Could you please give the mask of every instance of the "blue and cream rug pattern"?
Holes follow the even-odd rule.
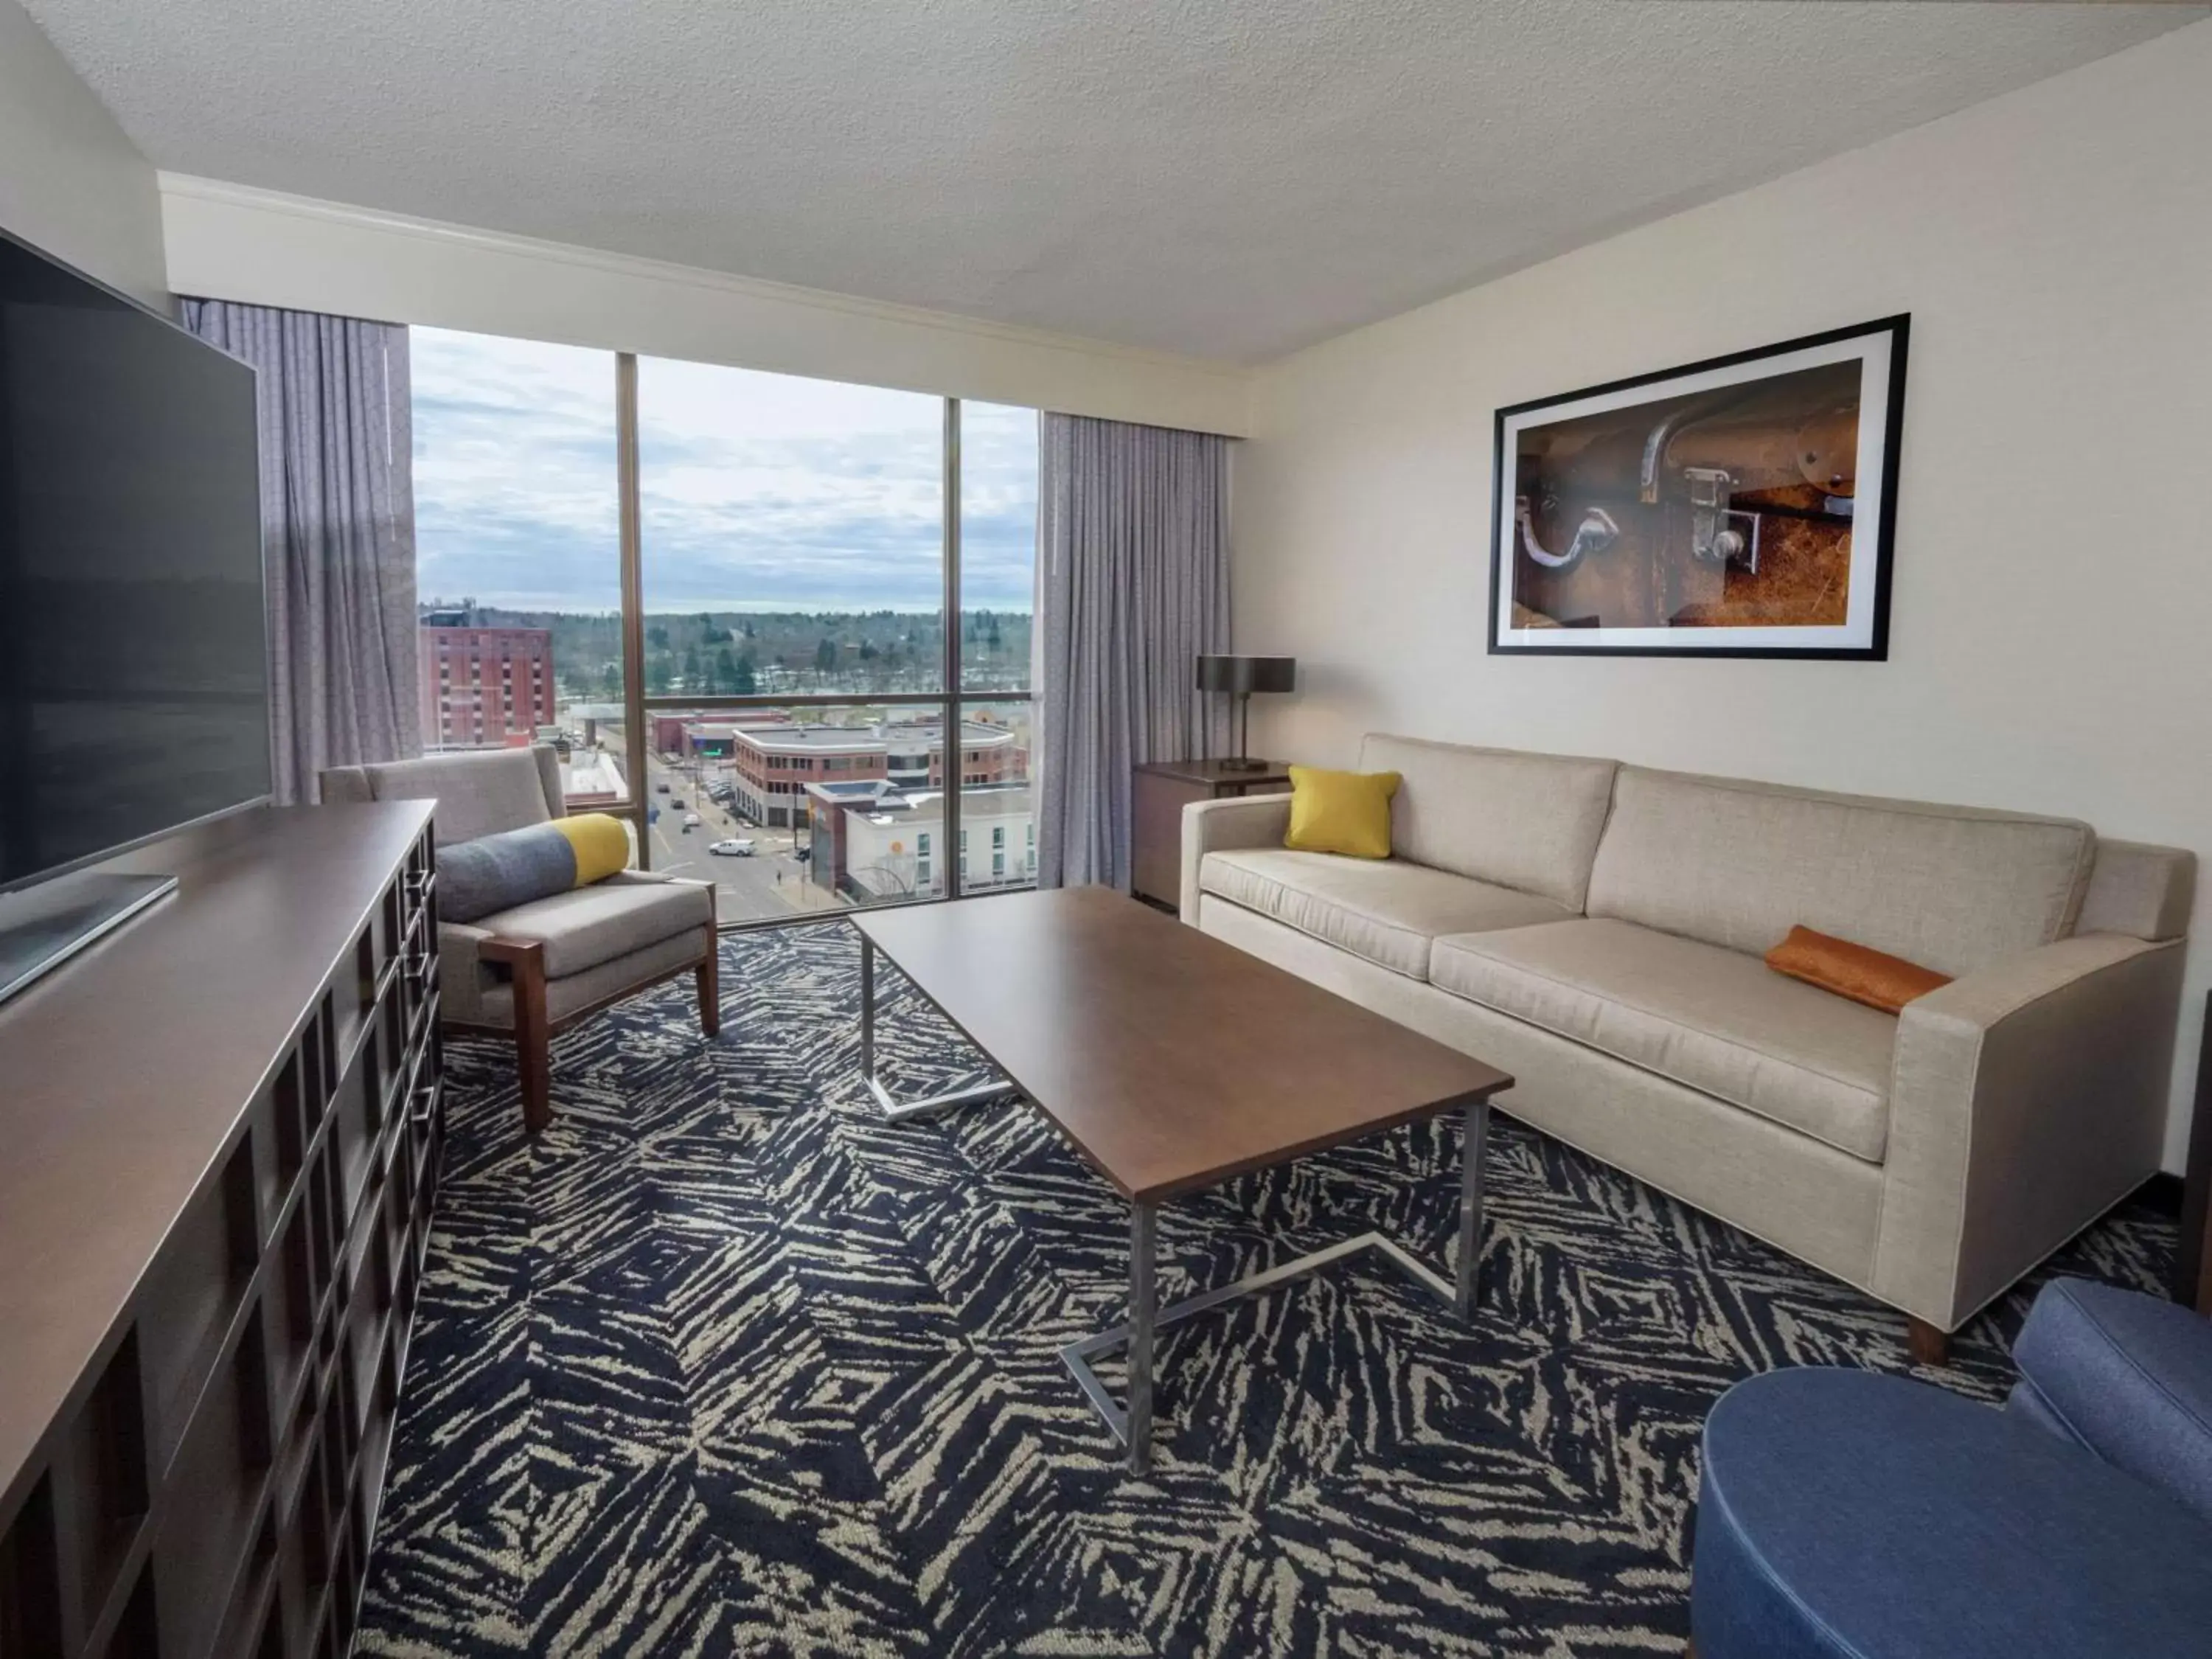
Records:
[[[1055,1356],[1060,1346],[1121,1317],[1127,1211],[1033,1110],[1014,1102],[891,1127],[874,1114],[857,1077],[858,938],[836,924],[734,936],[724,944],[722,1036],[702,1037],[686,979],[603,1016],[556,1042],[553,1128],[526,1140],[507,1052],[495,1043],[449,1046],[449,1151],[356,1652],[386,1656],[1679,1655],[1684,1640],[1699,1425],[1717,1395],[1747,1373],[1799,1364],[1908,1370],[1898,1316],[1750,1238],[1504,1118],[1493,1128],[1478,1318],[1469,1325],[1372,1257],[1174,1329],[1164,1340],[1155,1470],[1131,1478]],[[1375,1227],[1444,1262],[1458,1200],[1456,1126],[1403,1128],[1167,1208],[1160,1224],[1164,1301]],[[980,1058],[893,973],[878,1025],[896,1087],[915,1095],[984,1073]],[[2174,1246],[2171,1219],[2131,1205],[2090,1230],[2048,1269],[2154,1286]],[[1965,1332],[1956,1365],[1928,1379],[1994,1401],[2032,1283]]]

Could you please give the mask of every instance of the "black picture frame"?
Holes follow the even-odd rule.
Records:
[[[1910,324],[1907,313],[1501,407],[1494,416],[1487,653],[1498,656],[1595,656],[1886,661],[1888,658],[1893,566]],[[1666,398],[1665,387],[1710,374],[1858,343],[1876,341],[1887,346],[1885,383],[1880,387],[1881,443],[1875,513],[1850,520],[1852,580],[1863,568],[1856,538],[1871,527],[1876,544],[1865,553],[1863,568],[1871,584],[1871,611],[1859,640],[1836,642],[1833,629],[1807,629],[1808,643],[1798,645],[1764,636],[1755,643],[1725,643],[1728,634],[1753,632],[1767,636],[1796,631],[1795,627],[1666,624],[1632,630],[1595,625],[1587,630],[1591,635],[1665,632],[1682,634],[1686,641],[1555,642],[1559,634],[1585,632],[1580,626],[1511,629],[1501,629],[1502,608],[1510,600],[1506,583],[1522,545],[1507,531],[1508,505],[1520,500],[1519,445],[1509,451],[1509,439],[1530,416],[1642,390],[1651,395],[1619,405],[1628,410]],[[1863,455],[1867,402],[1861,398],[1856,432]],[[1762,377],[1750,376],[1733,384],[1756,385]],[[1689,644],[1690,638],[1716,640],[1714,644]],[[1519,637],[1548,633],[1552,639]]]

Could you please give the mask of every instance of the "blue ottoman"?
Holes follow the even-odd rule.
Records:
[[[2212,1650],[2212,1528],[2177,1502],[2008,1414],[1915,1382],[1843,1370],[1808,1369],[1760,1375],[1735,1386],[1715,1407],[1705,1425],[1692,1602],[1697,1659],[2029,1659],[2045,1655],[2203,1659]]]
[[[2058,1279],[2040,1291],[2013,1350],[2021,1374],[2007,1409],[2147,1483],[2160,1488],[2212,1522],[2212,1322],[2171,1302],[2095,1282]]]

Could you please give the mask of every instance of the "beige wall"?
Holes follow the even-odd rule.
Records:
[[[149,303],[167,307],[161,220],[154,171],[15,0],[0,0],[0,227]]]
[[[2212,27],[2206,22],[1747,192],[1692,210],[1302,353],[1263,370],[1254,388],[1254,439],[1238,456],[1235,622],[1241,648],[1297,654],[1304,689],[1261,711],[1267,753],[1346,764],[1364,729],[1622,757],[1638,763],[2079,816],[2112,835],[2212,850]],[[1492,412],[1498,406],[1901,311],[1913,317],[1887,664],[1498,659],[1485,654]],[[2178,1169],[2212,942],[2212,871],[2199,908],[2167,1158]]]
[[[166,173],[161,180],[170,285],[179,293],[638,352],[1231,434],[1243,431],[1249,373],[1244,369],[690,268]]]

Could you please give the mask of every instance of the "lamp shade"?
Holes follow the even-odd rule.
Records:
[[[1295,687],[1295,659],[1291,657],[1215,654],[1200,654],[1196,659],[1196,689],[1204,691],[1237,694],[1291,692]]]

